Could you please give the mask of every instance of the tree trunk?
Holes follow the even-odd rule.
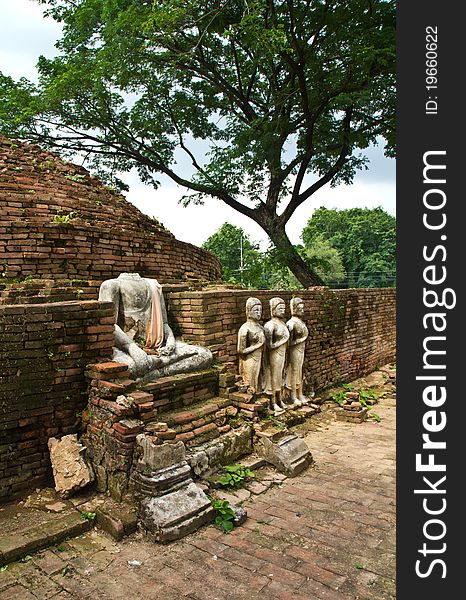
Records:
[[[319,276],[314,272],[310,268],[291,243],[284,229],[280,228],[273,228],[267,229],[261,224],[279,252],[283,263],[288,267],[304,288],[309,288],[315,286],[321,286],[325,284]]]

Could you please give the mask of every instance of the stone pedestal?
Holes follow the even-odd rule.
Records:
[[[309,449],[303,440],[294,434],[288,434],[279,438],[262,435],[256,449],[261,456],[268,462],[273,465],[281,472],[289,477],[293,477],[298,474],[310,465],[313,459]]]
[[[213,517],[213,509],[205,493],[190,479],[185,481],[184,485],[174,491],[170,491],[160,497],[145,497],[140,504],[140,518],[150,537],[159,542],[166,542],[176,540],[196,530],[203,525],[212,521]]]
[[[137,437],[138,444],[144,455],[137,461],[132,477],[134,494],[139,506],[140,519],[150,537],[159,542],[166,542],[178,539],[192,532],[213,519],[213,511],[210,501],[202,490],[196,486],[191,477],[191,469],[185,459],[185,448],[182,442],[173,443],[153,444],[148,436],[142,434]]]

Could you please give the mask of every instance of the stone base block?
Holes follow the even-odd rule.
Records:
[[[281,472],[290,477],[297,475],[311,464],[313,459],[309,449],[303,440],[296,435],[292,434],[281,438],[276,442],[267,437],[262,437],[257,447],[257,451],[268,462],[273,465]]]
[[[193,532],[203,525],[213,520],[214,512],[210,502],[204,492],[191,481],[185,487],[159,497],[149,497],[142,500],[140,506],[140,518],[149,536],[157,542],[167,542],[179,539],[184,536]]]
[[[116,541],[120,541],[123,537],[135,532],[137,528],[137,516],[136,512],[126,505],[118,505],[107,501],[103,506],[99,506],[96,510],[96,517],[97,525],[112,536]]]
[[[199,446],[190,451],[187,460],[196,476],[203,477],[211,473],[217,468],[222,465],[234,463],[239,457],[250,454],[253,450],[253,429],[251,424],[245,424],[241,428],[227,432],[215,440]]]

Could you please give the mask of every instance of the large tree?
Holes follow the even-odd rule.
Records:
[[[0,79],[0,129],[6,134],[89,157],[96,167],[118,173],[136,167],[142,180],[157,186],[157,173],[163,173],[189,191],[185,202],[198,202],[210,195],[254,220],[264,229],[295,276],[306,287],[321,282],[291,244],[284,228],[298,207],[326,184],[350,183],[356,171],[366,163],[361,151],[382,137],[387,141],[387,153],[394,151],[395,5],[394,0],[93,0],[39,0],[64,27],[62,39],[58,42],[59,56],[50,60],[40,57],[38,64],[40,80],[37,86],[23,80],[16,82],[4,75]],[[191,171],[179,160],[183,154],[191,161]]]
[[[310,268],[314,272],[320,277],[324,285],[329,285],[335,287],[346,281],[346,273],[339,252],[323,237],[317,236],[310,243],[305,246],[296,244],[295,249]],[[263,280],[267,289],[273,289],[296,290],[303,287],[281,258],[276,247],[270,246],[268,250],[263,254]]]
[[[221,262],[224,282],[233,283],[240,283],[250,288],[263,289],[280,289],[295,290],[303,287],[280,258],[277,249],[272,246],[265,252],[261,252],[258,244],[252,241],[243,229],[228,223],[225,223],[203,243],[202,247],[212,252]],[[319,235],[306,246],[298,245],[296,249],[309,266],[321,277],[325,284],[329,284],[335,287],[347,278],[339,252],[325,239]]]

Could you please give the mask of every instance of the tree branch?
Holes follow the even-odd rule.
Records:
[[[92,147],[92,153],[111,157],[117,155],[123,158],[133,160],[146,167],[152,172],[157,171],[165,174],[176,183],[193,191],[215,197],[221,200],[226,204],[243,215],[256,220],[256,210],[245,205],[238,201],[225,190],[214,185],[209,186],[191,181],[182,177],[167,166],[161,158],[154,151],[132,135],[129,131],[125,131],[126,135],[122,135],[123,131],[119,129],[121,140],[103,140],[96,136],[89,133],[76,130],[70,126],[56,123],[42,119],[43,122],[55,127],[59,125],[74,134],[73,136],[56,136],[52,137],[40,134],[36,134],[37,139],[51,144],[56,147],[64,148],[76,152],[81,152]],[[96,144],[79,144],[80,140],[91,140]],[[142,153],[143,149],[150,154],[154,152],[155,160]],[[109,147],[113,150],[103,150],[102,147]],[[138,148],[133,147],[136,143]],[[66,144],[59,143],[66,142]]]
[[[344,164],[347,156],[351,148],[349,137],[353,106],[346,109],[342,125],[342,129],[343,139],[340,153],[333,166],[329,169],[325,175],[303,192],[299,194],[299,189],[295,189],[291,199],[289,203],[283,212],[279,217],[280,222],[285,225],[298,207],[313,194],[321,188],[333,178],[339,171]]]

